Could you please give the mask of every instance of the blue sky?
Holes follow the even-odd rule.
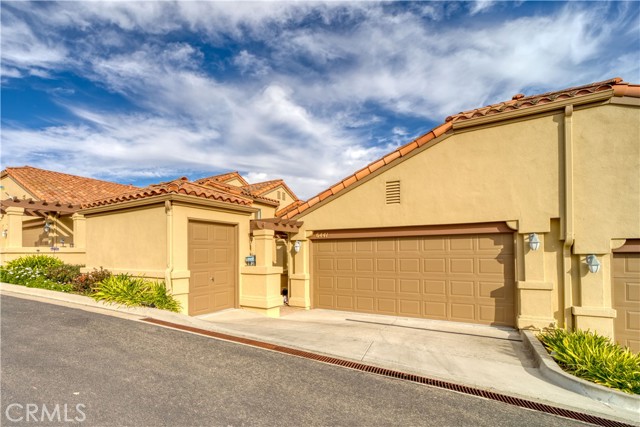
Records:
[[[251,2],[1,2],[2,167],[27,165],[125,183],[144,185],[185,176],[194,179],[236,169],[251,182],[282,178],[304,199],[443,122],[446,116],[511,98],[516,93],[534,94],[616,77],[640,84],[640,3],[636,2]]]

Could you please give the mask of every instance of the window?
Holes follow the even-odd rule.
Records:
[[[394,181],[386,181],[386,204],[400,204],[400,180]]]

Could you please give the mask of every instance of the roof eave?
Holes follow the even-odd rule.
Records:
[[[526,108],[513,110],[475,118],[464,119],[454,118],[452,122],[453,129],[455,130],[491,123],[524,117],[563,109],[567,106],[571,105],[575,106],[606,101],[613,97],[614,93],[613,89],[597,92],[591,94],[570,98],[533,106]]]
[[[228,211],[233,211],[247,213],[253,213],[258,211],[258,209],[249,205],[245,205],[209,199],[195,196],[171,193],[120,202],[112,203],[106,205],[84,208],[77,212],[83,215],[89,215],[134,208],[150,205],[162,203],[166,201],[173,201],[186,204],[203,206],[222,209]]]

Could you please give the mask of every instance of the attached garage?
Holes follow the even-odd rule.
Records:
[[[189,221],[188,232],[188,266],[191,273],[189,285],[189,315],[198,315],[236,307],[237,284],[236,271],[237,235],[236,226],[227,224],[214,223],[195,221]]]
[[[332,239],[323,237],[337,235],[333,232],[315,234],[321,237],[313,240],[312,251],[313,302],[315,307],[319,308],[496,325],[515,326],[515,278],[513,233],[457,234],[361,238],[348,236],[354,233],[344,233],[344,238]]]
[[[289,276],[291,305],[506,326],[529,329],[556,327],[597,331],[630,344],[637,341],[640,330],[637,255],[612,255],[612,249],[631,239],[640,239],[640,149],[637,126],[640,110],[640,86],[614,79],[537,95],[518,94],[506,101],[448,116],[445,122],[343,178],[306,201],[277,212],[282,219],[303,221],[299,231],[288,239],[295,243]],[[476,230],[479,224],[503,224],[506,229]],[[616,261],[615,286],[610,267]]]
[[[614,337],[619,344],[627,346],[636,352],[640,352],[640,241],[634,245],[627,245],[619,252],[613,254],[612,278],[613,286],[613,308],[618,312],[614,324]]]

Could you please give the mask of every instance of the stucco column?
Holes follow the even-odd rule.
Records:
[[[6,210],[8,228],[7,229],[7,237],[6,248],[20,248],[23,246],[22,231],[22,227],[24,211],[24,208],[16,207],[7,207]]]
[[[280,306],[284,303],[280,294],[281,275],[283,271],[283,267],[275,267],[273,261],[273,254],[275,245],[274,230],[255,230],[253,234],[256,262],[256,266],[246,266],[241,269],[242,279],[242,288],[240,294],[240,305],[245,309],[258,312],[266,315],[270,317],[279,317],[280,311]]]
[[[587,254],[581,254],[577,255],[579,260],[580,278],[579,282],[580,296],[580,306],[572,306],[572,312],[574,316],[575,325],[576,329],[596,331],[602,335],[608,336],[613,338],[614,334],[614,319],[616,316],[616,310],[612,308],[612,299],[611,292],[612,288],[611,277],[611,253],[607,254],[595,254],[602,265],[597,273],[591,273],[586,262],[586,258]]]
[[[273,267],[273,253],[275,245],[275,238],[274,240],[275,232],[272,230],[255,230],[253,233],[254,247],[256,259],[256,266],[265,267]]]
[[[79,248],[86,248],[86,220],[85,216],[77,213],[72,214],[73,226],[73,239],[74,247]]]
[[[516,285],[519,303],[519,310],[517,318],[517,327],[521,329],[526,328],[534,328],[538,329],[548,327],[556,323],[553,314],[553,283],[545,278],[545,233],[538,231],[537,236],[540,242],[538,250],[531,249],[530,245],[531,233],[518,234],[518,257],[523,265],[521,276]]]
[[[298,252],[292,251],[292,265],[288,266],[291,272],[289,277],[290,281],[289,298],[289,303],[291,306],[302,307],[308,310],[311,306],[310,289],[309,258],[310,260],[309,247],[310,243],[306,236],[307,233],[302,231],[290,238],[293,246],[297,240],[300,242],[300,248]]]

